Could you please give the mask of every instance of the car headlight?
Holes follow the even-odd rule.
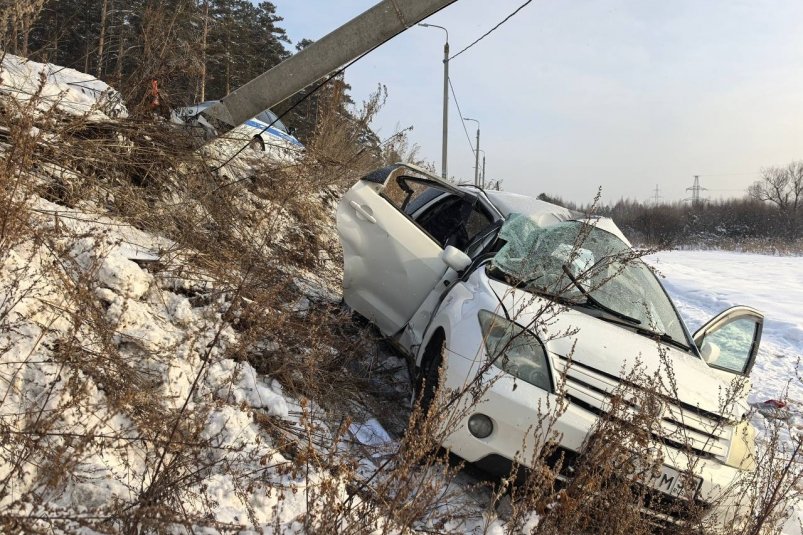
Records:
[[[548,391],[552,390],[549,370],[545,350],[539,339],[530,332],[511,321],[485,310],[480,310],[479,315],[479,321],[487,353],[493,365],[521,380]]]
[[[756,455],[755,446],[755,429],[749,421],[745,420],[735,426],[732,439],[732,443],[725,464],[732,467],[743,470],[752,471],[755,469],[755,460]]]

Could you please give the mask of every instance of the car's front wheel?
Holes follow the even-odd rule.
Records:
[[[249,144],[249,148],[256,151],[261,152],[265,152],[265,146],[264,142],[261,137],[257,135],[253,137]]]

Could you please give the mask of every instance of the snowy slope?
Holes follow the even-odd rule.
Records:
[[[37,199],[37,228],[52,230],[50,248],[24,241],[0,262],[0,293],[3,297],[0,370],[5,388],[0,413],[3,427],[19,433],[34,433],[29,417],[39,406],[50,412],[46,437],[38,446],[41,452],[58,450],[75,464],[64,481],[52,489],[37,490],[49,466],[36,456],[19,467],[9,461],[0,465],[0,480],[11,479],[13,490],[0,499],[0,508],[20,514],[46,515],[61,509],[73,512],[75,529],[85,513],[87,519],[112,512],[115,502],[135,502],[150,482],[158,443],[150,443],[141,421],[116,400],[108,378],[92,361],[81,360],[103,352],[117,372],[143,381],[142,394],[159,403],[168,418],[188,400],[184,418],[204,417],[197,439],[206,445],[199,452],[202,459],[216,459],[229,450],[226,463],[212,465],[194,487],[200,499],[183,503],[189,517],[242,526],[250,524],[244,511],[253,510],[251,521],[258,526],[291,521],[306,508],[303,497],[292,492],[267,494],[257,485],[249,493],[239,489],[246,473],[262,470],[264,458],[279,464],[289,462],[273,447],[271,438],[254,421],[253,410],[286,420],[296,402],[285,397],[279,384],[257,374],[248,363],[230,361],[225,355],[227,347],[237,343],[237,334],[222,317],[227,305],[222,299],[199,307],[178,291],[198,288],[199,281],[154,276],[130,258],[157,257],[167,264],[170,242],[111,220],[78,213]],[[96,296],[97,310],[80,310],[72,292],[85,288]],[[304,487],[304,482],[276,474],[270,485]],[[44,501],[38,508],[17,500],[30,492]],[[59,349],[69,342],[77,351],[68,361]],[[112,437],[83,441],[82,437]]]
[[[75,70],[51,64],[43,64],[9,54],[4,54],[0,74],[1,85],[0,90],[9,94],[16,100],[24,103],[40,90],[41,99],[37,104],[42,110],[56,105],[64,112],[76,115],[86,115],[93,120],[114,117],[125,117],[127,112],[119,93],[108,85],[92,76]]]
[[[118,513],[143,509],[145,525],[152,520],[146,497],[157,487],[157,475],[179,479],[177,499],[160,498],[159,526],[194,526],[204,532],[237,531],[245,529],[298,531],[298,520],[308,508],[306,490],[324,477],[315,468],[299,478],[286,468],[293,463],[278,450],[273,437],[259,421],[293,422],[301,410],[274,379],[259,375],[249,363],[232,360],[227,354],[241,341],[232,324],[230,296],[213,286],[215,279],[187,261],[192,252],[165,238],[143,231],[106,215],[88,199],[81,209],[67,208],[32,194],[24,199],[30,217],[15,240],[0,242],[0,464],[0,531],[19,529],[64,533],[120,532]],[[76,71],[6,55],[0,69],[0,95],[23,104],[40,90],[39,107],[101,120],[126,115],[117,93],[106,84]],[[319,285],[309,289],[323,295],[328,289]]]

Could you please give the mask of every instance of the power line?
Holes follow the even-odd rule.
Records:
[[[709,191],[723,191],[727,192],[740,191],[744,191],[748,188],[705,188]],[[704,175],[699,175],[702,176]]]
[[[490,34],[514,16],[525,7],[533,1],[531,0],[527,0],[527,1],[510,14],[488,31],[470,44],[449,58],[450,61],[455,58],[472,47]]]
[[[294,109],[313,95],[335,78],[346,71],[346,69],[354,64],[372,51],[367,51],[332,73],[316,86],[308,93],[304,95],[296,102],[263,128],[258,135],[263,134]],[[214,169],[219,170],[228,164],[246,149],[250,146],[250,140],[238,150],[221,164]],[[228,183],[222,185],[218,188],[231,185]]]
[[[473,145],[469,134],[463,118],[463,114],[460,108],[459,103],[450,78],[448,80],[452,95],[459,114],[464,131],[473,155],[475,150]]]

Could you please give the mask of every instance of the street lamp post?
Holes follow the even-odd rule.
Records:
[[[486,155],[484,150],[481,151],[483,155],[482,162],[481,182],[481,186],[484,190],[486,186]]]
[[[447,153],[448,139],[448,104],[449,100],[448,96],[449,80],[449,49],[448,30],[444,27],[437,25],[424,23],[420,23],[419,26],[426,27],[430,27],[442,29],[446,34],[446,40],[444,46],[444,56],[443,63],[444,67],[443,86],[443,99],[442,153],[442,178],[448,179]]]
[[[480,123],[478,120],[466,117],[463,117],[464,120],[476,122],[477,124],[476,144],[475,151],[475,178],[474,182],[475,186],[480,186],[479,179],[479,162],[480,140]]]
[[[479,186],[484,189],[486,182],[486,173],[485,175],[486,167],[486,153],[482,148],[478,151],[482,153],[482,166],[481,171],[479,174]]]

